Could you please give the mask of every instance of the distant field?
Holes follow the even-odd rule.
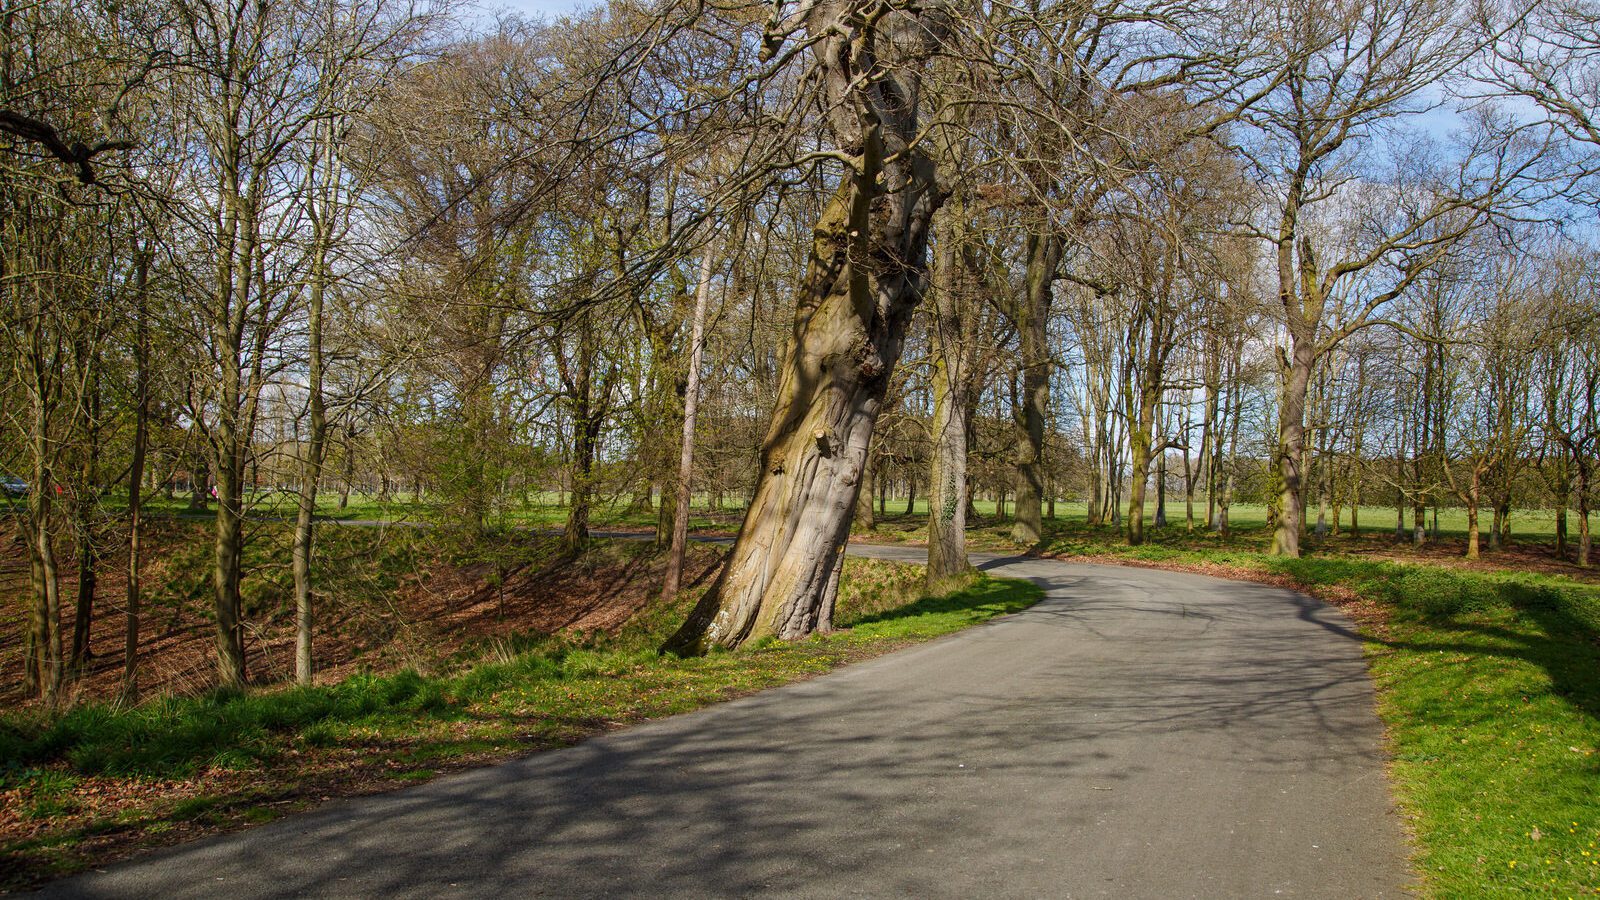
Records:
[[[382,499],[372,494],[353,493],[342,509],[337,494],[325,492],[319,497],[318,512],[322,517],[342,519],[417,520],[435,517],[437,509],[427,497],[420,501],[408,493],[394,493]],[[566,520],[566,508],[557,492],[530,493],[526,502],[513,502],[499,516],[507,525],[559,525]],[[634,509],[628,497],[596,502],[591,519],[596,526],[654,527],[657,512]],[[692,504],[691,528],[736,527],[743,513],[742,499],[725,495],[723,504],[713,511],[709,494],[697,494]],[[1548,509],[1514,509],[1511,518],[1513,539],[1548,540],[1555,534],[1556,512]],[[1268,509],[1264,504],[1234,504],[1230,513],[1232,528],[1245,534],[1265,527]],[[250,499],[251,511],[259,515],[292,515],[296,507],[293,494],[272,492],[253,495]],[[1393,506],[1362,506],[1358,513],[1362,532],[1394,532],[1396,512]],[[927,499],[917,497],[908,516],[906,499],[891,497],[885,507],[885,519],[904,525],[928,515]],[[1437,511],[1440,537],[1464,538],[1468,529],[1465,509],[1446,507]],[[1057,501],[1054,521],[1070,526],[1086,524],[1087,504],[1076,501]],[[169,499],[158,497],[147,501],[147,509],[162,514],[193,514],[185,495]],[[1180,497],[1168,499],[1168,528],[1185,529],[1185,504]],[[996,504],[993,500],[976,500],[972,505],[981,522],[994,519]],[[1204,498],[1197,498],[1195,505],[1196,528],[1203,527],[1205,512]],[[1486,536],[1492,519],[1487,508],[1480,515],[1480,527]],[[1569,532],[1575,537],[1578,529],[1577,512],[1569,511]],[[1350,528],[1350,509],[1342,509],[1342,530]],[[1315,527],[1317,510],[1308,509],[1308,527]],[[1146,510],[1146,524],[1154,523],[1154,503]],[[1430,508],[1427,521],[1431,533],[1435,515]],[[1410,510],[1406,509],[1406,528],[1410,530]],[[1006,509],[1008,519],[1014,508],[1008,501]]]

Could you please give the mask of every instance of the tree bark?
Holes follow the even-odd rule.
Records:
[[[1127,540],[1132,545],[1143,544],[1145,534],[1144,511],[1150,467],[1154,453],[1152,431],[1159,402],[1163,375],[1156,361],[1156,353],[1152,351],[1135,389],[1134,407],[1135,421],[1129,431],[1130,461],[1130,478],[1127,523]],[[1152,343],[1159,339],[1152,334]]]
[[[136,261],[135,310],[135,424],[129,474],[128,514],[129,518],[128,556],[125,590],[124,668],[121,695],[124,703],[130,704],[138,700],[138,654],[142,597],[141,590],[141,571],[143,532],[143,486],[148,439],[149,399],[149,350],[147,290],[150,259],[148,251],[140,251]]]
[[[681,577],[686,549],[688,522],[692,496],[692,475],[704,339],[704,329],[710,290],[710,282],[715,262],[709,246],[702,254],[692,318],[678,477],[673,512],[671,540],[662,592],[663,599],[674,597],[681,588]],[[662,507],[668,506],[664,493]]]
[[[224,425],[219,436],[219,455],[225,457],[215,460],[218,498],[215,523],[213,578],[215,610],[215,638],[219,684],[229,689],[242,688],[246,682],[245,656],[241,615],[241,570],[243,541],[242,460],[228,450],[239,447],[231,427]]]
[[[932,341],[934,412],[932,426],[933,444],[929,494],[929,523],[926,586],[935,595],[950,585],[964,581],[973,570],[968,557],[965,538],[969,502],[967,466],[969,448],[968,415],[972,397],[971,320],[964,290],[968,286],[963,207],[952,204],[940,212],[937,226],[940,242],[934,270]]]
[[[87,359],[87,369],[83,377],[84,395],[80,400],[84,444],[82,462],[73,502],[74,529],[76,538],[77,588],[69,668],[76,672],[87,665],[92,653],[90,642],[98,582],[98,547],[96,542],[94,517],[99,478],[100,420],[99,372],[101,364],[97,337],[85,336],[94,349],[80,348],[79,357]]]
[[[841,560],[869,443],[911,316],[925,289],[930,220],[943,200],[932,161],[914,140],[919,133],[920,70],[944,31],[937,12],[917,7],[864,16],[861,0],[825,0],[807,8],[803,18],[817,59],[817,74],[835,143],[852,154],[844,176],[817,223],[771,422],[762,446],[760,475],[741,530],[724,571],[665,649],[682,654],[701,654],[713,646],[733,647],[763,636],[799,639],[831,623]]]
[[[605,411],[595,397],[595,368],[598,351],[591,312],[586,311],[579,314],[576,368],[567,379],[571,393],[572,413],[572,481],[568,514],[562,536],[562,549],[569,557],[579,554],[589,541],[589,527],[595,480],[595,459]]]
[[[1570,490],[1563,484],[1563,490],[1558,492],[1556,512],[1555,530],[1556,552],[1558,558],[1564,560],[1567,556],[1569,537],[1568,507]]]
[[[1465,558],[1475,560],[1480,557],[1480,542],[1479,513],[1481,490],[1482,471],[1477,465],[1473,465],[1468,486],[1464,497],[1468,522],[1468,532]]]
[[[1281,397],[1278,450],[1278,469],[1281,485],[1279,516],[1271,549],[1274,555],[1297,557],[1301,555],[1300,546],[1303,516],[1304,483],[1302,470],[1305,448],[1305,413],[1307,393],[1315,357],[1312,338],[1303,327],[1292,328],[1291,347]]]
[[[1041,464],[1049,403],[1050,358],[1047,331],[1055,277],[1063,251],[1063,242],[1053,233],[1033,233],[1027,237],[1024,294],[1016,309],[1015,319],[1020,342],[1021,396],[1014,417],[1016,434],[1014,454],[1015,507],[1012,539],[1019,544],[1034,545],[1042,540],[1042,497]]]
[[[34,596],[30,619],[30,640],[33,657],[30,674],[41,698],[51,704],[58,699],[64,673],[63,644],[61,629],[60,577],[50,525],[54,483],[47,465],[48,441],[45,421],[36,408],[33,436],[35,462],[29,500],[29,520]]]
[[[871,450],[863,468],[861,489],[858,493],[855,506],[854,526],[869,531],[876,527],[876,519],[874,509],[874,485],[876,480]]]
[[[309,431],[302,469],[292,553],[296,633],[295,652],[295,678],[298,685],[311,685],[313,676],[312,640],[313,636],[312,567],[316,529],[315,512],[319,485],[323,470],[326,442],[326,417],[324,391],[324,365],[322,343],[325,290],[327,281],[326,248],[323,235],[319,233],[314,254],[308,309],[308,363]],[[347,496],[349,480],[347,476],[341,500]],[[328,224],[320,221],[316,228],[320,233]],[[347,459],[354,457],[347,448]]]
[[[1586,568],[1591,564],[1592,540],[1590,522],[1591,502],[1590,498],[1591,476],[1591,464],[1580,458],[1577,465],[1576,492],[1577,499],[1578,541],[1576,562],[1578,566]]]

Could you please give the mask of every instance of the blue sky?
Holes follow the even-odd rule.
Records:
[[[582,6],[590,4],[584,0],[478,0],[483,7],[493,9],[502,8],[530,16],[541,15],[551,17],[572,11]]]

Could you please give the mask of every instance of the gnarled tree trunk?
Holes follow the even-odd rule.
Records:
[[[1305,417],[1308,388],[1315,357],[1311,336],[1292,327],[1291,345],[1280,398],[1278,457],[1276,461],[1281,485],[1280,509],[1271,549],[1272,554],[1294,557],[1300,556],[1300,544],[1304,507],[1304,485]]]
[[[760,475],[740,534],[722,574],[664,649],[681,654],[703,653],[713,646],[733,647],[764,636],[797,639],[830,627],[840,568],[871,435],[903,343],[905,330],[925,288],[927,239],[932,216],[942,201],[931,159],[912,142],[919,132],[920,69],[943,29],[937,13],[919,9],[864,12],[860,0],[823,0],[805,11],[805,24],[817,61],[817,79],[836,144],[851,155],[846,173],[815,227],[807,273],[798,293],[793,329],[769,429],[762,445]]]

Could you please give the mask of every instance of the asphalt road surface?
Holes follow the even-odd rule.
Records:
[[[168,850],[46,888],[59,897],[626,897],[783,896],[808,897],[1373,897],[1402,895],[1408,880],[1401,826],[1388,797],[1372,693],[1357,638],[1337,611],[1290,591],[1187,574],[1014,558],[978,558],[983,569],[1041,584],[1047,599],[1017,615],[805,682],[389,794],[338,802],[249,831]],[[862,547],[867,555],[919,560],[922,550]]]

